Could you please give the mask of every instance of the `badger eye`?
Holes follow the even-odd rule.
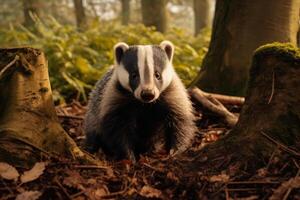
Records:
[[[132,78],[135,79],[139,78],[138,77],[138,73],[137,72],[133,72],[132,74]]]
[[[155,73],[155,77],[158,81],[159,79],[160,81],[161,77],[160,73],[156,71]]]

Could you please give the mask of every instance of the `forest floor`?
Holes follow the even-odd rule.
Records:
[[[218,174],[209,174],[204,171],[187,171],[180,167],[181,163],[190,162],[195,158],[197,151],[206,144],[216,141],[230,129],[214,114],[197,107],[199,130],[191,148],[176,161],[170,158],[163,152],[143,156],[136,164],[126,160],[118,162],[106,162],[103,155],[98,155],[103,166],[84,165],[62,158],[41,159],[40,165],[33,167],[33,169],[17,168],[20,173],[27,171],[20,180],[8,180],[0,177],[0,199],[20,199],[24,200],[31,199],[72,199],[76,200],[91,199],[245,199],[249,200],[260,199],[300,199],[300,161],[291,157],[284,162],[277,158],[275,151],[266,162],[265,166],[252,175],[240,169],[233,177],[225,171]],[[64,128],[75,141],[82,147],[84,140],[82,124],[86,108],[76,101],[67,105],[57,106],[56,109],[61,123]],[[241,108],[237,106],[229,106],[230,111],[238,114]],[[27,177],[21,179],[26,173]]]

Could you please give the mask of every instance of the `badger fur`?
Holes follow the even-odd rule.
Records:
[[[178,154],[186,149],[190,143],[196,130],[192,105],[185,88],[178,76],[174,70],[172,63],[174,48],[173,44],[168,41],[164,41],[159,45],[143,45],[129,46],[125,43],[119,43],[114,46],[115,65],[101,80],[97,82],[95,88],[91,93],[84,125],[86,136],[86,146],[88,151],[95,152],[101,148],[106,155],[113,159],[130,159],[132,155],[136,158],[141,154],[151,150],[158,138],[164,138],[164,146],[167,151],[174,155]]]

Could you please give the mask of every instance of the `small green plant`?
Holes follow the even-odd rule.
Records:
[[[0,30],[0,44],[7,46],[22,46],[26,45],[41,48],[45,53],[49,62],[49,70],[51,83],[55,100],[61,100],[59,101],[69,100],[74,97],[82,101],[87,101],[87,94],[93,87],[95,83],[107,70],[113,63],[113,53],[112,48],[117,42],[124,41],[130,45],[135,44],[158,44],[163,40],[169,40],[173,42],[176,47],[174,59],[174,67],[185,84],[190,83],[197,74],[200,68],[202,60],[207,50],[210,36],[210,31],[206,30],[196,38],[185,33],[183,29],[173,28],[164,35],[158,32],[153,28],[146,27],[141,24],[122,26],[113,22],[100,23],[102,22],[94,22],[85,31],[78,31],[77,28],[71,25],[64,25],[60,24],[54,19],[50,17],[44,20],[35,19],[36,25],[30,30],[20,25],[16,27],[10,26],[9,30]]]

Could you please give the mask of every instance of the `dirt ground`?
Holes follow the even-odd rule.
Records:
[[[245,199],[249,200],[260,199],[300,199],[300,160],[277,148],[266,162],[264,167],[258,170],[254,175],[240,169],[232,175],[226,171],[216,174],[209,173],[205,170],[188,171],[181,167],[185,162],[192,162],[197,157],[196,152],[206,144],[216,141],[230,129],[218,117],[209,112],[197,107],[198,126],[199,130],[191,148],[177,160],[170,159],[164,152],[151,153],[142,157],[138,162],[134,163],[128,160],[117,162],[107,162],[102,154],[97,155],[103,164],[102,166],[84,165],[74,162],[67,158],[59,157],[48,158],[41,155],[41,163],[43,167],[36,169],[15,168],[21,174],[29,170],[34,175],[28,182],[21,179],[9,180],[0,176],[0,199],[72,199],[76,200],[87,199]],[[77,102],[56,107],[58,115],[63,127],[81,147],[84,141],[82,126],[83,119],[86,109]],[[230,105],[229,109],[237,115],[240,111],[240,107]],[[285,161],[279,160],[279,155],[286,157]]]

